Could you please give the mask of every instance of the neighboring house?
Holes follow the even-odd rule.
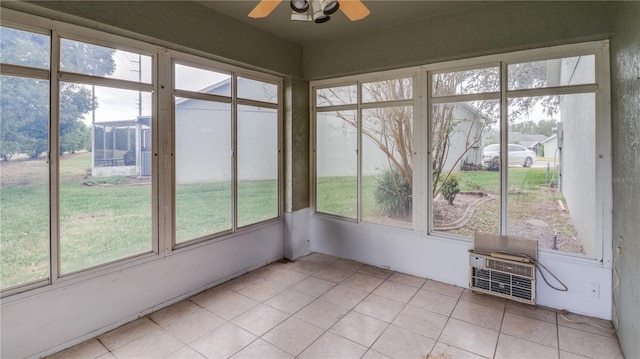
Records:
[[[217,181],[230,181],[232,161],[232,116],[230,103],[198,100],[186,98],[177,98],[175,104],[176,121],[175,132],[176,183],[191,183]],[[136,119],[104,122],[96,122],[93,126],[92,148],[94,156],[92,176],[123,176],[142,177],[151,175],[151,156],[150,117],[143,116]],[[258,147],[257,153],[261,153],[265,156],[277,156],[272,149],[277,148],[277,133],[273,133],[277,119],[277,110],[251,106],[239,106],[238,116],[238,156],[241,156],[242,144],[247,143]],[[277,93],[272,93],[276,87],[249,79],[238,77],[238,96],[247,99],[270,102],[277,98]],[[245,179],[274,179],[272,161],[255,159],[250,161],[238,160],[238,173]],[[205,88],[197,92],[227,97],[231,95],[231,83],[228,79]],[[227,152],[228,156],[218,155]]]
[[[449,137],[449,146],[446,160],[443,166],[443,171],[448,171],[451,169],[458,170],[463,163],[481,165],[484,145],[484,134],[488,119],[480,110],[466,103],[457,103],[453,113],[454,128]]]
[[[527,148],[533,151],[538,155],[540,155],[539,145],[541,141],[545,140],[548,137],[544,135],[530,134],[523,134],[519,132],[509,132],[509,143],[518,144]]]
[[[559,161],[559,153],[556,152],[558,148],[557,138],[557,134],[553,134],[553,135],[542,141],[540,143],[543,149],[543,153],[544,157],[549,158],[554,158]]]

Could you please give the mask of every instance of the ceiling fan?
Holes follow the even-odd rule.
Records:
[[[370,14],[370,10],[359,0],[292,0],[290,4],[292,11],[291,19],[299,21],[313,21],[317,23],[322,23],[330,20],[330,15],[334,13],[339,9],[352,21],[362,20]],[[262,18],[267,16],[284,0],[261,0],[249,14],[248,16],[252,18]]]

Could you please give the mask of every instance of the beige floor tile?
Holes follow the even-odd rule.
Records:
[[[553,324],[557,324],[556,316],[556,312],[553,310],[533,305],[522,303],[517,302],[512,300],[508,300],[506,306],[506,311],[531,318],[548,322]]]
[[[601,335],[563,326],[558,326],[559,344],[561,350],[577,354],[591,358],[606,358],[610,359],[619,358],[623,358],[618,342],[615,338]]]
[[[388,279],[392,281],[419,288],[423,286],[423,285],[426,281],[426,279],[410,275],[397,272],[394,272]]]
[[[258,302],[243,295],[237,293],[223,286],[218,286],[195,296],[190,298],[191,301],[201,306],[227,320],[230,320],[258,305]]]
[[[361,269],[365,266],[364,264],[356,261],[344,258],[341,258],[331,264],[331,267],[338,268],[349,270],[353,272],[359,271]]]
[[[394,272],[388,269],[373,266],[369,265],[366,265],[360,269],[359,272],[362,273],[373,276],[383,279],[386,279],[391,276]]]
[[[257,337],[245,330],[231,323],[228,323],[192,343],[191,347],[207,358],[226,358],[233,355],[254,341]]]
[[[464,288],[458,287],[453,285],[447,284],[432,280],[428,280],[422,287],[422,289],[453,297],[458,299],[462,294],[464,292]]]
[[[260,278],[255,281],[251,283],[251,285],[242,289],[237,292],[259,302],[263,302],[279,293],[284,290],[286,286],[279,284]]]
[[[142,317],[99,336],[98,338],[110,351],[116,348],[129,343],[132,341],[157,330],[161,330],[160,326],[151,321],[148,317]]]
[[[335,267],[332,265],[319,272],[314,274],[313,276],[322,279],[336,283],[339,283],[346,279],[357,271],[349,268],[345,268]]]
[[[392,324],[420,335],[433,339],[438,339],[448,320],[448,317],[432,312],[409,305],[407,305],[395,319]]]
[[[301,352],[323,334],[324,330],[320,328],[294,317],[291,317],[280,324],[263,336],[263,339],[293,355],[297,355]]]
[[[189,346],[185,346],[163,358],[164,359],[205,359],[205,357],[196,351],[196,350]]]
[[[189,343],[227,322],[220,317],[201,307],[190,301],[186,300],[177,303],[150,315],[151,319],[170,333],[185,343]]]
[[[326,332],[316,341],[298,356],[303,359],[325,359],[329,358],[336,359],[343,359],[360,358],[367,350],[367,348],[361,345],[337,335],[330,332]]]
[[[519,359],[517,358],[528,359],[534,357],[537,359],[558,359],[559,356],[557,348],[553,348],[502,333],[501,333],[499,337],[498,343],[495,355],[495,359]]]
[[[493,356],[497,342],[499,333],[495,331],[454,319],[450,319],[443,331],[439,339],[440,342],[489,358]]]
[[[76,359],[97,358],[104,355],[109,353],[106,347],[102,344],[96,339],[92,339],[62,351],[51,356],[47,357],[47,359]]]
[[[292,355],[262,339],[258,339],[247,346],[239,352],[232,357],[232,359],[267,359],[265,358],[274,359],[285,359],[294,358]]]
[[[150,333],[112,351],[113,355],[120,359],[131,358],[160,358],[168,355],[183,347],[184,343],[163,330],[158,330]]]
[[[316,299],[315,297],[290,289],[288,289],[271,298],[264,303],[268,305],[288,314],[293,314],[307,305]]]
[[[328,329],[345,315],[350,310],[341,306],[320,299],[316,300],[295,314],[296,317],[324,329]]]
[[[221,285],[237,292],[247,287],[252,285],[252,283],[258,279],[254,274],[250,273],[246,273],[243,275],[237,277],[226,282]]]
[[[371,348],[377,351],[393,358],[426,358],[434,346],[435,342],[434,340],[424,337],[393,325],[390,325]]]
[[[363,359],[390,359],[390,357],[381,353],[378,352],[372,349],[369,349],[362,358]]]
[[[384,281],[384,279],[361,272],[357,272],[352,275],[343,281],[341,284],[364,291],[368,293],[372,292],[375,289]]]
[[[400,302],[404,304],[408,303],[418,290],[418,288],[396,282],[387,280],[372,292],[374,294],[390,299]]]
[[[430,355],[425,359],[483,359],[484,357],[480,356],[444,343],[438,342],[435,346]]]
[[[110,352],[108,352],[98,357],[97,359],[118,359]]]
[[[419,290],[414,296],[409,303],[411,305],[437,313],[448,316],[452,313],[458,301],[458,300],[452,297],[428,291],[424,290]]]
[[[317,263],[327,265],[331,264],[338,260],[340,258],[333,256],[329,255],[320,253],[312,253],[310,254],[302,257],[298,260],[304,261],[308,261],[310,262]]]
[[[339,305],[348,309],[351,309],[367,296],[366,292],[343,285],[338,285],[333,288],[320,297],[320,299]]]
[[[314,277],[308,277],[291,288],[298,291],[315,297],[319,297],[335,286],[336,286],[336,283]]]
[[[325,269],[329,265],[327,264],[319,263],[311,261],[297,260],[290,268],[290,270],[304,274],[308,275],[312,275]]]
[[[261,336],[262,335],[276,326],[280,323],[288,318],[288,314],[264,304],[259,304],[259,305],[245,313],[232,320],[233,323],[257,336]]]
[[[553,348],[558,348],[557,326],[551,323],[539,320],[508,312],[506,312],[504,318],[501,329],[501,332],[518,338],[523,339]]]
[[[504,312],[492,308],[466,301],[459,301],[450,317],[460,320],[486,328],[491,330],[500,331],[500,329]]]
[[[483,305],[495,309],[499,310],[504,311],[506,304],[507,300],[506,299],[486,294],[474,293],[469,289],[465,289],[461,297],[461,300],[468,301],[473,303]]]
[[[558,313],[557,315],[558,325],[568,327],[606,336],[615,337],[614,329],[611,321],[590,317],[588,317],[572,313]]]
[[[264,273],[263,275],[257,274],[259,277],[274,283],[279,286],[286,288],[290,287],[307,278],[310,274],[305,274],[294,271],[281,269],[282,268],[277,268]]]
[[[329,330],[335,334],[336,334],[351,340],[367,347],[371,346],[377,338],[381,335],[388,325],[388,323],[353,311],[351,311],[346,315]]]
[[[371,294],[359,303],[354,309],[356,311],[389,323],[399,314],[405,304],[373,294]]]
[[[587,357],[583,356],[577,354],[564,351],[560,350],[560,356],[559,354],[560,359],[588,359]]]

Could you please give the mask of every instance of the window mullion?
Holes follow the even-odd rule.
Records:
[[[508,225],[507,218],[508,173],[508,160],[507,156],[508,148],[508,101],[507,97],[508,79],[508,66],[504,61],[501,65],[500,78],[500,235],[507,235],[507,229]]]
[[[237,79],[237,73],[233,73],[231,77],[231,92],[232,96],[231,105],[231,152],[232,157],[231,164],[231,206],[232,232],[235,233],[238,227],[238,172],[237,130],[238,110],[237,87],[238,82]]]
[[[50,102],[49,109],[50,113],[49,134],[49,144],[48,159],[50,175],[50,281],[53,285],[60,277],[61,268],[60,253],[60,219],[59,196],[60,183],[59,178],[59,117],[60,111],[59,82],[57,75],[59,70],[60,56],[60,38],[56,32],[51,32],[51,49],[49,87],[50,85]]]
[[[363,156],[362,146],[362,82],[357,80],[357,108],[356,113],[357,135],[357,147],[356,152],[357,160],[356,158],[357,168],[357,212],[356,214],[357,222],[362,222],[362,207],[363,203],[362,196],[362,170],[363,166],[362,161],[362,154]]]

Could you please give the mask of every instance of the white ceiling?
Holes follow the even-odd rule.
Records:
[[[232,17],[280,37],[299,44],[304,44],[312,42],[343,37],[350,34],[366,32],[405,22],[486,4],[488,1],[438,1],[416,0],[411,1],[383,0],[363,0],[364,4],[370,9],[371,14],[363,20],[352,22],[340,11],[332,15],[330,21],[322,24],[318,24],[311,22],[290,21],[291,11],[288,0],[283,0],[268,17],[260,19],[253,19],[246,16],[260,0],[231,0],[227,1],[213,0],[194,0],[199,3],[226,15]]]

